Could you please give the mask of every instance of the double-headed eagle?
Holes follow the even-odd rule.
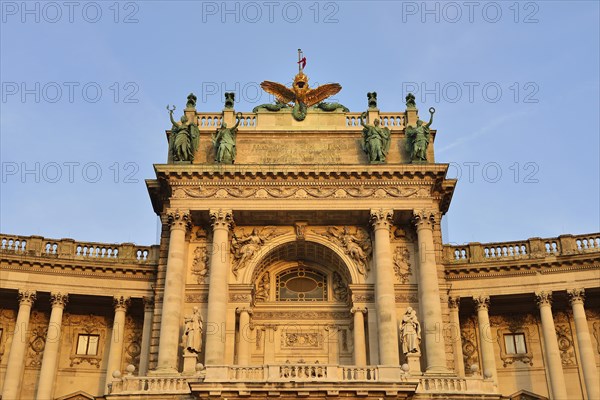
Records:
[[[299,48],[299,72],[295,77],[291,89],[279,83],[268,81],[263,81],[260,86],[264,90],[268,93],[274,95],[278,103],[288,105],[293,102],[294,104],[292,112],[293,116],[298,120],[303,120],[306,115],[307,108],[315,105],[321,102],[327,98],[338,93],[343,88],[337,83],[326,84],[311,90],[308,84],[309,77],[302,71],[307,59],[303,58],[301,50]]]
[[[279,83],[268,81],[263,81],[260,86],[265,91],[275,96],[278,102],[287,104],[293,102],[297,104],[300,103],[305,106],[309,107],[317,104],[329,97],[338,93],[343,88],[337,83],[326,84],[313,89],[309,88],[308,82],[308,78],[301,70],[295,77],[292,87],[289,88]]]

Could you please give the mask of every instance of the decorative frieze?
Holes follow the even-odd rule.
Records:
[[[348,320],[351,316],[349,312],[336,312],[314,311],[283,311],[261,312],[255,311],[253,318],[255,320],[313,320],[317,321],[332,320]]]
[[[293,332],[284,332],[281,336],[281,347],[291,349],[321,349],[323,344],[323,338],[322,334],[314,332],[299,333]]]
[[[208,294],[206,293],[190,293],[185,295],[185,302],[188,303],[207,303],[208,301]]]

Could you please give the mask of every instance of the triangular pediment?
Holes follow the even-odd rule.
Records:
[[[528,391],[526,390],[521,390],[509,396],[509,400],[548,400],[548,398]]]
[[[66,395],[56,398],[56,400],[93,400],[96,398],[95,397],[83,391],[79,391]]]

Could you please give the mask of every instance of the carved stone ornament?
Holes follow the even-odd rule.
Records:
[[[208,294],[206,293],[193,293],[191,294],[186,294],[185,298],[185,302],[188,303],[207,303],[208,301]]]
[[[486,295],[479,295],[473,297],[473,300],[475,304],[477,310],[483,309],[488,310],[490,305],[490,297]]]
[[[192,263],[192,267],[191,271],[192,275],[196,276],[196,280],[199,285],[205,283],[209,275],[209,258],[207,248],[204,246],[197,246],[193,253],[194,257]]]
[[[261,302],[268,301],[270,296],[270,277],[268,273],[265,273],[259,281],[256,286],[255,293],[255,302]]]
[[[374,302],[375,299],[373,294],[353,294],[352,296],[353,302],[358,303],[365,303]]]
[[[176,187],[173,192],[173,198],[179,199],[188,198],[219,198],[246,199],[250,198],[261,199],[271,198],[276,199],[304,199],[313,198],[318,199],[335,198],[428,198],[431,194],[431,186],[409,186],[403,185],[399,186],[377,185],[355,187],[357,186],[324,187],[316,186],[280,186],[232,187],[203,186],[195,187]]]
[[[448,298],[448,307],[451,309],[458,309],[460,306],[460,297],[450,296]]]
[[[36,291],[32,290],[19,290],[18,293],[18,299],[20,304],[26,304],[32,306],[36,299]]]
[[[498,328],[496,337],[500,351],[500,357],[503,362],[503,367],[507,367],[515,363],[516,361],[533,366],[533,354],[531,350],[531,344],[536,336],[532,331],[536,329],[536,320],[529,315],[517,314],[506,316],[494,316],[490,317],[490,323]],[[526,353],[508,353],[506,350],[506,345],[504,337],[507,334],[516,334],[521,332],[525,337],[525,343]],[[529,324],[532,326],[525,326]]]
[[[334,272],[332,278],[332,284],[333,296],[336,301],[345,302],[348,300],[348,287],[338,272]]]
[[[585,299],[585,290],[582,288],[574,288],[576,289],[571,289],[567,290],[567,295],[568,293],[570,303],[573,304],[583,304]]]
[[[471,375],[473,372],[471,368],[472,365],[479,365],[477,336],[476,327],[476,323],[474,318],[470,318],[463,324],[461,324],[461,339],[463,354],[463,359],[467,375]]]
[[[573,337],[567,315],[564,313],[560,312],[556,314],[556,320],[555,327],[562,365],[565,366],[576,365]]]
[[[370,236],[364,229],[358,227],[354,228],[350,228],[346,226],[342,228],[331,226],[327,228],[326,233],[317,233],[322,236],[323,236],[343,249],[345,254],[349,255],[352,258],[356,265],[358,272],[366,276],[370,268],[369,263],[369,259],[372,253],[372,248]]]
[[[415,210],[413,213],[412,221],[416,228],[419,229],[425,228],[428,229],[433,229],[433,227],[437,222],[438,218],[437,213],[432,210],[425,209],[421,210]]]
[[[141,353],[142,327],[129,315],[126,320],[125,329],[126,329],[125,344],[124,348],[125,352],[125,360],[126,364],[139,365],[139,361]]]
[[[113,304],[115,311],[126,311],[129,306],[131,302],[131,301],[130,297],[120,296],[114,296],[113,300]]]
[[[342,312],[308,311],[286,311],[264,312],[256,312],[256,309],[253,318],[255,320],[312,320],[322,321],[325,320],[347,320],[351,318],[351,314],[346,311]]]
[[[68,302],[68,294],[65,294],[56,292],[52,292],[51,295],[51,302],[52,308],[57,307],[64,308]]]
[[[538,305],[538,307],[547,306],[551,306],[552,300],[552,291],[537,291],[539,292],[535,292],[536,302]]]
[[[234,230],[231,243],[231,251],[233,256],[232,269],[233,274],[237,277],[239,270],[245,268],[248,264],[248,263],[269,240],[283,234],[283,232],[274,227],[265,227],[261,228],[254,228],[251,233],[246,234],[242,228]]]
[[[182,210],[176,209],[174,210],[168,210],[166,213],[167,221],[171,229],[191,229],[191,216],[187,210]]]
[[[389,229],[391,225],[393,216],[393,210],[389,209],[377,209],[370,211],[370,222],[374,229],[382,228]]]
[[[216,209],[212,210],[209,210],[209,214],[213,228],[214,229],[221,228],[228,229],[232,226],[233,222],[233,218],[232,211],[227,209]]]
[[[65,314],[64,325],[69,326],[72,333],[71,350],[69,359],[71,367],[78,366],[78,368],[84,368],[86,363],[90,367],[100,368],[105,348],[106,338],[108,328],[106,322],[103,317],[92,315],[75,315]],[[99,335],[97,353],[87,355],[77,354],[78,339],[80,334],[95,335]]]
[[[26,366],[37,368],[41,367],[43,352],[45,347],[49,321],[47,316],[45,313],[37,311],[33,311],[30,320],[28,346],[26,361]]]
[[[403,284],[407,284],[412,273],[410,259],[410,254],[407,248],[403,246],[397,246],[393,256],[394,266],[394,270],[397,277],[399,281]]]
[[[315,349],[322,348],[323,338],[321,334],[314,332],[301,333],[293,332],[285,332],[281,337],[281,348],[300,349]]]

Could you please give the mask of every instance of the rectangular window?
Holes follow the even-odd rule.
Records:
[[[518,333],[514,334],[505,334],[504,337],[505,344],[506,354],[526,354],[527,352],[525,341],[525,335],[522,333]]]
[[[99,335],[79,334],[78,338],[77,349],[76,354],[81,355],[97,355],[98,349]]]

